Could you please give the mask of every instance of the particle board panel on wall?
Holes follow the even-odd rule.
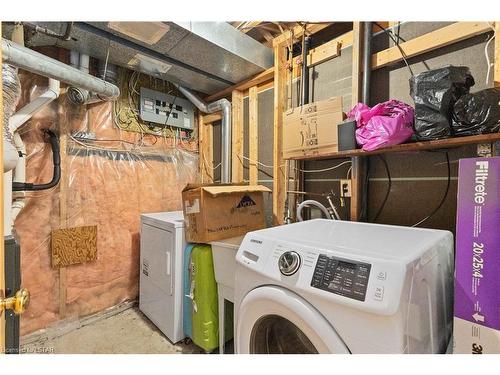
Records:
[[[97,225],[92,226],[84,226],[60,229],[53,230],[51,234],[52,264],[53,268],[65,267],[71,265],[89,262],[97,259]]]

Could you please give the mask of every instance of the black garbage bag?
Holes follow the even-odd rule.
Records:
[[[414,76],[410,80],[410,92],[415,104],[415,116],[414,129],[417,138],[421,140],[429,140],[433,139],[446,138],[452,136],[452,113],[455,102],[463,95],[468,93],[470,87],[474,85],[474,80],[468,67],[447,66],[445,67],[424,72]]]
[[[471,94],[467,94],[463,96],[455,103],[453,111],[453,123],[452,125],[454,134],[462,136],[469,135],[474,135],[488,133],[500,132],[500,88],[490,88]]]

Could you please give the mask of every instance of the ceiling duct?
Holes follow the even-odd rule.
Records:
[[[31,35],[27,34],[30,47],[54,45],[89,55],[104,61],[109,49],[109,62],[167,80],[206,94],[212,94],[265,70],[273,65],[273,51],[225,22],[73,22],[69,40],[52,37],[44,33],[37,33],[33,28]],[[68,22],[31,22],[36,25],[52,31],[56,35],[64,34],[68,28]],[[10,24],[4,28],[4,36],[8,36],[14,26]]]

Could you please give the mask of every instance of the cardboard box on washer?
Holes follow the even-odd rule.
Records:
[[[338,134],[337,125],[343,121],[345,117],[342,111],[342,97],[333,97],[329,99],[312,103],[288,110],[284,115],[283,128],[283,155],[285,159],[324,154],[338,151]]]
[[[265,218],[263,194],[272,190],[264,186],[259,185],[217,184],[188,184],[182,191],[184,218],[186,225],[186,241],[194,243],[205,243],[243,235],[250,231],[265,228]]]

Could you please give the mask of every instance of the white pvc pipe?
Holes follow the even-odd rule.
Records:
[[[45,91],[36,98],[12,115],[9,121],[9,126],[12,133],[19,129],[22,125],[28,121],[38,112],[46,106],[51,102],[59,97],[60,91],[60,82],[54,79],[49,79],[49,85],[46,91]]]
[[[3,197],[4,203],[3,216],[4,224],[3,222],[4,228],[4,237],[11,235],[12,231],[12,226],[11,211],[9,208],[12,203],[12,170],[8,170],[10,171],[3,173],[3,184],[4,188]]]

